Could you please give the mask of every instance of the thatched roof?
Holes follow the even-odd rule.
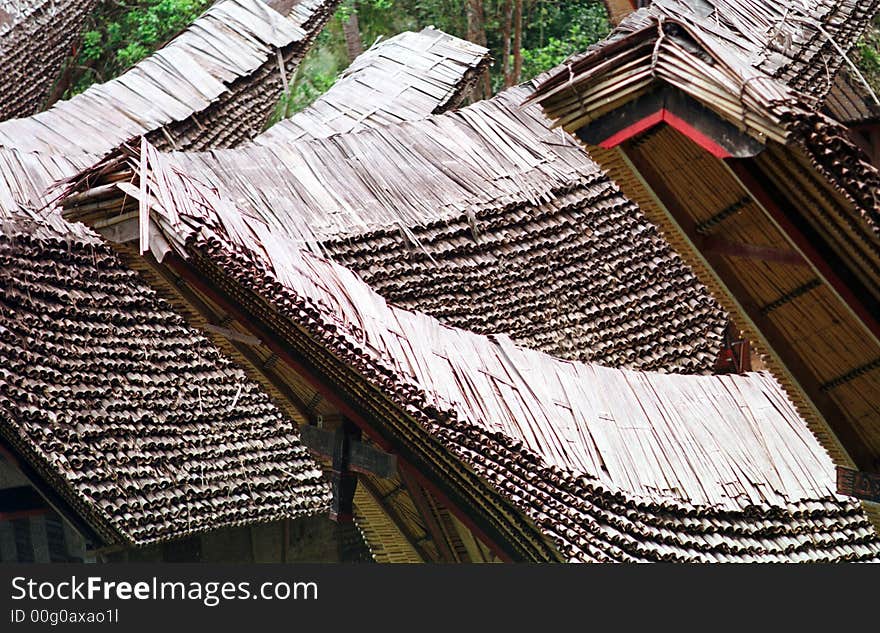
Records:
[[[848,126],[858,126],[880,122],[880,101],[860,79],[847,69],[842,69],[836,78],[834,85],[825,100],[825,110],[831,118]]]
[[[143,135],[162,146],[197,149],[209,147],[230,146],[249,139],[262,130],[281,93],[282,77],[292,74],[339,0],[305,0],[293,6],[288,16],[280,14],[260,0],[220,0],[168,44],[119,77],[98,85],[33,117],[0,122],[0,147],[29,152],[64,154],[75,160],[77,154],[87,154],[93,160],[126,140]]]
[[[833,465],[772,379],[762,374],[735,377],[658,375],[563,361],[517,347],[504,336],[487,337],[443,325],[427,315],[390,305],[351,271],[308,252],[279,229],[277,215],[236,206],[235,202],[178,170],[173,160],[143,143],[139,151],[125,150],[126,169],[138,176],[123,188],[140,203],[141,245],[158,256],[175,258],[217,292],[232,295],[243,309],[273,316],[261,321],[345,394],[354,389],[367,416],[378,401],[393,408],[370,418],[384,438],[410,437],[406,449],[420,454],[455,485],[456,468],[447,461],[452,456],[473,478],[464,493],[477,498],[486,483],[494,496],[515,508],[527,522],[503,525],[537,558],[560,556],[567,560],[784,561],[878,560],[880,543],[858,504],[834,495]],[[106,180],[93,178],[118,162],[115,156],[78,184],[99,193]],[[72,211],[71,217],[110,220],[119,210],[86,215]],[[535,529],[551,550],[526,536]],[[491,503],[480,500],[490,522]]]
[[[458,106],[471,90],[490,63],[489,50],[429,27],[419,32],[405,32],[388,39],[379,41],[358,57],[342,74],[331,88],[306,109],[276,124],[255,139],[258,144],[288,143],[307,138],[327,137],[333,134],[362,130],[405,121],[419,120],[432,113],[439,113]]]
[[[259,131],[262,104],[275,105],[271,85],[280,82],[279,55],[290,72],[332,10],[335,2],[301,2],[285,18],[259,2],[228,0],[217,4],[170,44],[118,79],[94,88],[37,116],[0,123],[0,390],[0,433],[22,459],[84,519],[99,542],[137,544],[178,538],[198,531],[325,512],[330,496],[319,469],[300,442],[295,423],[272,404],[264,391],[229,362],[207,338],[190,328],[89,230],[37,212],[47,201],[48,185],[77,172],[130,136],[151,133],[164,142],[171,133],[179,141],[199,148],[218,140],[217,130],[244,140]],[[217,128],[192,129],[196,118]],[[241,107],[253,108],[253,121],[239,112]]]
[[[880,340],[876,317],[880,290],[880,173],[850,138],[846,127],[820,111],[846,62],[845,56],[880,7],[880,2],[754,2],[746,0],[660,1],[626,19],[610,37],[543,78],[534,97],[556,123],[591,145],[594,156],[670,237],[704,281],[722,279],[725,287],[716,295],[768,355],[768,363],[839,463],[874,469],[880,446],[877,424]],[[745,247],[795,253],[789,263],[713,253],[694,244],[716,229]]]
[[[811,2],[806,9],[788,2],[764,2],[757,8],[751,0],[723,0],[694,4],[681,0],[658,0],[649,7],[631,15],[604,41],[543,78],[533,98],[539,100],[556,124],[573,131],[665,83],[682,91],[761,143],[793,145],[827,181],[827,186],[847,197],[854,207],[846,216],[833,221],[853,225],[873,249],[880,248],[880,177],[860,150],[849,141],[845,127],[817,112],[845,62],[844,55],[855,43],[880,7],[880,1]]]
[[[0,222],[0,436],[76,511],[104,543],[144,544],[231,525],[254,523],[325,512],[330,494],[317,465],[300,442],[295,423],[281,414],[258,385],[221,355],[211,342],[188,326],[96,237],[81,227],[66,233],[18,217]]]
[[[182,171],[223,191],[244,207],[273,218],[275,229],[299,244],[351,266],[388,300],[432,314],[450,325],[484,333],[506,333],[520,344],[568,359],[591,360],[617,366],[694,373],[711,371],[720,350],[726,316],[660,235],[572,139],[551,129],[538,108],[519,109],[519,103],[529,92],[525,86],[451,113],[378,129],[301,142],[212,151],[170,153],[169,160]]]
[[[88,15],[97,5],[97,0],[0,0],[0,99],[0,121],[13,117],[29,116],[38,111],[45,103],[74,43],[78,38]]]

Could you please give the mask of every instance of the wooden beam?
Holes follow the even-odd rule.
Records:
[[[398,510],[393,505],[388,503],[387,499],[387,495],[382,495],[377,489],[369,477],[362,477],[359,482],[365,490],[375,501],[409,544],[419,555],[425,562],[437,562],[436,557],[432,556],[421,544],[430,539],[426,537],[415,537],[406,527],[406,523]],[[437,548],[439,553],[439,545]]]
[[[719,254],[699,250],[699,237],[694,219],[669,188],[654,167],[637,151],[631,153],[624,150],[624,155],[643,180],[647,188],[669,214],[696,251],[702,255],[741,310],[763,337],[765,345],[774,353],[801,387],[805,395],[825,420],[830,430],[835,434],[850,458],[861,469],[875,469],[875,458],[847,419],[846,415],[827,393],[822,390],[820,382],[806,364],[799,354],[795,352],[786,337],[754,301],[733,268]]]
[[[798,251],[727,241],[717,237],[708,237],[700,240],[700,249],[721,255],[759,260],[763,261],[788,264],[799,266],[805,266],[809,265]]]
[[[440,554],[441,562],[460,562],[448,542],[437,518],[434,514],[420,484],[411,474],[406,465],[401,464],[399,468],[400,478],[404,483],[415,506],[422,518]]]

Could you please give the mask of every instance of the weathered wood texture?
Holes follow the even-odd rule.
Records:
[[[745,376],[678,376],[628,371],[560,360],[517,347],[505,335],[487,337],[442,325],[430,316],[389,305],[350,270],[309,253],[274,229],[276,218],[236,208],[235,202],[173,168],[171,160],[146,144],[128,162],[143,166],[131,195],[146,201],[141,221],[152,223],[144,248],[168,244],[211,282],[270,306],[280,320],[338,359],[339,369],[403,412],[413,433],[425,433],[494,487],[495,493],[522,512],[568,560],[782,561],[875,560],[880,554],[880,542],[858,504],[834,494],[834,466],[773,379],[764,373]]]
[[[489,50],[431,28],[426,28],[419,32],[405,32],[377,43],[356,59],[329,90],[304,110],[276,124],[255,139],[258,144],[290,143],[301,139],[326,137],[334,134],[381,127],[389,124],[422,119],[430,114],[444,112],[459,105],[487,69],[490,62]]]
[[[97,6],[97,0],[0,0],[0,121],[10,118],[29,116],[39,111],[44,105],[74,44],[79,37],[87,16]]]

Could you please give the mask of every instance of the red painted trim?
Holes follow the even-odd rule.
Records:
[[[610,149],[615,147],[627,140],[638,135],[663,122],[665,109],[661,109],[649,115],[617,132],[600,143],[599,146],[606,149]]]
[[[394,453],[390,443],[380,436],[367,421],[335,394],[334,390],[323,382],[297,361],[281,346],[274,341],[274,337],[265,333],[234,305],[202,282],[200,277],[194,274],[184,262],[174,255],[169,254],[162,263],[182,277],[188,284],[197,289],[250,330],[274,353],[328,401],[355,424],[381,448],[387,452]],[[434,495],[465,525],[485,543],[496,556],[509,563],[513,559],[490,538],[434,484],[417,469],[397,455],[399,467],[405,468],[416,476],[420,483]]]
[[[869,330],[880,340],[880,324],[876,315],[872,314],[826,261],[801,231],[788,217],[751,171],[750,167],[742,160],[725,161],[746,187],[804,255],[806,259],[835,290]]]
[[[695,143],[719,159],[730,158],[731,154],[717,142],[665,108],[660,109],[612,135],[599,144],[602,148],[611,149],[663,122],[674,128],[688,137]]]
[[[717,158],[722,159],[732,157],[729,152],[710,137],[695,128],[683,119],[664,109],[664,121],[688,137],[697,144]]]

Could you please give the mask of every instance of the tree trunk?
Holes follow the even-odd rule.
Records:
[[[347,50],[349,61],[354,61],[363,51],[363,46],[359,29],[358,15],[356,10],[352,10],[348,19],[343,24],[343,32]]]
[[[511,75],[511,36],[513,17],[513,4],[512,0],[505,0],[502,6],[502,16],[501,16],[503,52],[502,69],[502,75],[504,79],[504,85],[508,87],[512,84],[510,83]]]
[[[511,36],[513,17],[513,4],[512,0],[505,0],[503,5],[502,28],[503,54],[502,73],[505,83],[508,87],[512,85],[511,80]]]
[[[487,47],[487,37],[485,27],[485,16],[483,0],[467,0],[466,5],[468,40],[483,47]],[[491,79],[488,68],[484,72],[482,79],[482,98],[488,98],[492,97]]]
[[[510,85],[520,84],[522,77],[522,40],[523,18],[523,0],[516,0],[515,5],[514,39],[513,44],[514,65],[513,72],[513,76]]]

